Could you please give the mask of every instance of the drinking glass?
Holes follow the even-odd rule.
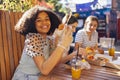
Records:
[[[72,78],[75,79],[79,79],[81,74],[81,70],[82,70],[80,65],[80,61],[81,61],[79,57],[77,59],[76,57],[72,59],[71,62],[71,70]]]
[[[75,79],[79,79],[81,74],[81,69],[78,67],[72,67],[71,71],[72,73],[72,78]]]
[[[108,50],[109,56],[113,56],[114,58],[115,54],[115,46],[109,46]]]

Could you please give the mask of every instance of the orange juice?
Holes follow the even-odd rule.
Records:
[[[79,79],[81,74],[81,69],[79,69],[81,68],[75,69],[73,66],[71,70],[72,74],[72,78],[77,79]]]
[[[114,56],[115,54],[115,48],[109,48],[108,52],[109,50],[109,56]]]

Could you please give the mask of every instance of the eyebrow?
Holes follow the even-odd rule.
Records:
[[[42,17],[38,17],[35,19],[40,19]],[[44,18],[49,18],[49,16],[47,16]]]

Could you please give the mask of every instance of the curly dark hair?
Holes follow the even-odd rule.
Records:
[[[15,30],[20,33],[24,35],[28,34],[29,33],[38,33],[35,27],[35,21],[39,13],[43,11],[47,13],[50,19],[51,25],[51,27],[48,33],[47,32],[48,35],[53,33],[56,28],[57,28],[60,23],[61,25],[61,19],[56,13],[51,10],[48,9],[44,7],[41,7],[37,5],[37,6],[34,7],[25,12],[22,16],[18,22],[15,26]]]

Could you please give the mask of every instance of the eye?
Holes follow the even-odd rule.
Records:
[[[50,21],[50,19],[48,18],[46,18],[45,21]]]
[[[95,26],[94,24],[94,28],[97,28],[96,24]]]

